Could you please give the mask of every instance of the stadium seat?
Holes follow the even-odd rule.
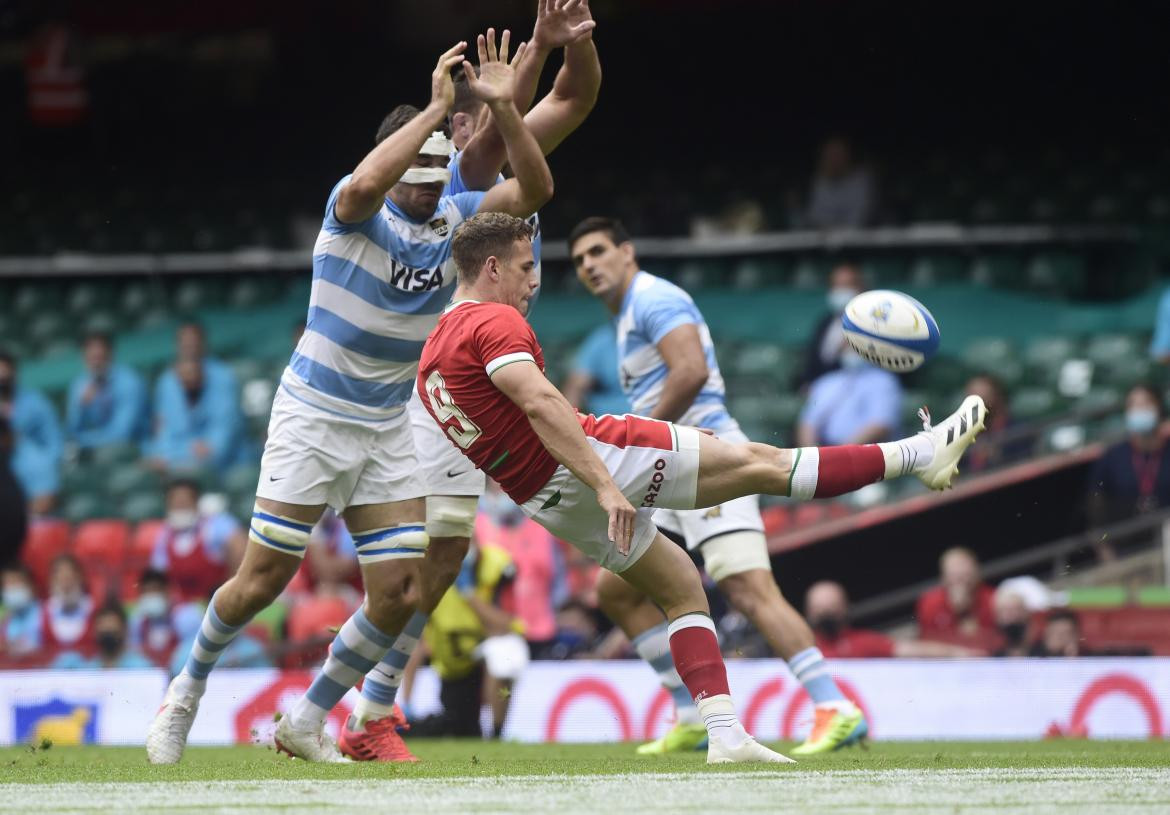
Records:
[[[155,492],[161,487],[161,478],[157,473],[144,469],[137,462],[127,465],[117,466],[110,471],[105,481],[105,487],[108,495],[116,499],[121,499],[134,494]]]
[[[129,523],[134,524],[161,516],[165,513],[165,501],[161,492],[153,491],[132,494],[126,497],[122,504],[121,517]]]
[[[139,457],[139,449],[137,445],[131,442],[125,442],[105,445],[91,449],[91,466],[102,468],[111,468],[119,465],[123,465],[138,461]]]
[[[909,275],[909,282],[915,286],[930,286],[958,282],[964,277],[964,263],[960,258],[954,255],[924,255],[916,258],[911,265]]]
[[[89,590],[99,605],[109,593],[121,595],[121,576],[128,552],[129,525],[123,520],[93,520],[81,524],[77,529],[74,545],[74,553],[81,563],[89,585]]]
[[[21,559],[29,568],[39,589],[43,592],[47,587],[48,574],[53,559],[70,548],[71,527],[66,521],[53,519],[36,519],[31,524],[21,552]]]
[[[289,645],[296,647],[286,657],[286,667],[297,667],[317,664],[324,657],[334,630],[344,624],[353,611],[347,602],[337,597],[314,597],[304,602],[294,605],[289,614],[287,622]]]
[[[66,520],[73,524],[77,524],[96,519],[109,517],[114,514],[109,506],[102,496],[94,492],[80,492],[69,496],[64,502],[61,513]]]
[[[1078,344],[1071,337],[1056,336],[1035,338],[1028,344],[1023,353],[1023,359],[1033,375],[1039,377],[1041,382],[1054,384],[1057,380],[1061,366],[1078,352]]]
[[[1086,357],[1097,366],[1108,366],[1118,361],[1144,355],[1144,350],[1135,337],[1125,334],[1104,334],[1093,337],[1086,348]]]
[[[129,559],[145,561],[149,561],[159,534],[164,524],[161,519],[139,521],[133,532],[130,543]]]
[[[1027,420],[1040,418],[1052,414],[1056,410],[1058,403],[1056,395],[1050,389],[1038,387],[1023,387],[1016,390],[1010,397],[1010,406],[1012,415],[1020,420]]]

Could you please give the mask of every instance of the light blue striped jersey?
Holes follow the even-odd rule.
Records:
[[[483,192],[465,192],[441,198],[431,219],[416,223],[387,198],[381,210],[363,222],[348,225],[336,219],[335,206],[340,190],[350,180],[349,174],[332,189],[314,250],[312,287],[306,329],[282,377],[282,387],[295,398],[319,408],[354,419],[377,422],[396,414],[411,396],[423,343],[434,327],[456,284],[456,274],[451,255],[451,240],[456,227],[477,211]]]
[[[451,155],[448,167],[451,173],[451,178],[443,192],[445,196],[469,191],[461,175],[460,164],[461,151],[457,151]],[[538,282],[541,280],[541,226],[538,212],[534,213],[526,220],[533,230],[533,247],[534,259],[536,263],[535,270]],[[501,173],[497,179],[496,184],[502,183],[505,179]],[[535,301],[534,297],[529,304],[529,313]]]
[[[725,390],[709,329],[691,296],[673,283],[640,270],[635,275],[625,296],[616,321],[620,379],[635,414],[649,415],[661,399],[668,368],[656,345],[678,326],[690,324],[697,326],[709,373],[707,380],[691,406],[680,419],[679,423],[722,431],[738,426],[727,412],[724,401]]]

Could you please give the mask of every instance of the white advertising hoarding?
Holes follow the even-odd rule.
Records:
[[[865,710],[875,739],[1035,739],[1050,735],[1084,735],[1103,738],[1150,738],[1170,735],[1170,659],[1134,659],[913,661],[909,660],[835,661],[832,668],[843,690]],[[505,737],[527,742],[643,740],[661,734],[669,724],[671,705],[652,671],[639,661],[534,662],[516,684]],[[61,672],[0,672],[0,744],[26,743],[48,739],[58,743],[140,744],[164,691],[166,679],[162,671]],[[275,711],[285,709],[312,680],[309,672],[269,670],[215,671],[190,737],[193,744],[265,743],[269,740]],[[812,720],[808,699],[783,662],[776,660],[734,660],[727,662],[731,689],[744,724],[761,739],[801,739]],[[410,703],[414,717],[438,709],[438,681],[426,669],[419,674]],[[329,719],[334,734],[357,697],[352,691]]]

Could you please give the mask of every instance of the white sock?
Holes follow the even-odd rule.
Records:
[[[635,637],[632,643],[639,656],[655,670],[663,686],[671,696],[674,702],[677,722],[683,724],[698,724],[701,717],[674,664],[669,644],[668,622],[664,621],[659,625],[647,630]]]
[[[934,454],[934,443],[929,435],[922,433],[896,441],[877,444],[885,456],[885,479],[895,478],[920,472],[931,464]]]
[[[382,704],[371,700],[363,696],[359,696],[359,700],[354,707],[352,715],[354,719],[356,729],[361,729],[367,721],[380,719],[392,715],[394,704]]]
[[[197,698],[201,698],[206,689],[207,680],[194,678],[184,670],[174,679],[174,689],[176,693],[181,696],[193,696]]]
[[[738,719],[730,695],[719,694],[701,699],[698,703],[698,709],[711,739],[716,739],[729,748],[735,748],[746,742],[750,737]]]

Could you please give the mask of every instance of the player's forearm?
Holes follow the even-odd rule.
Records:
[[[557,74],[551,94],[561,99],[571,102],[575,108],[580,110],[582,117],[592,109],[596,102],[598,96],[602,75],[597,49],[591,37],[569,44],[564,51],[564,64]]]
[[[589,444],[574,410],[559,393],[540,396],[524,408],[533,429],[544,446],[557,462],[566,467],[576,477],[596,492],[615,485],[611,475]]]
[[[395,185],[410,166],[430,134],[442,126],[446,113],[442,106],[432,103],[417,116],[397,131],[385,139],[368,154],[355,169],[349,185],[357,194],[379,200]]]
[[[492,106],[492,115],[506,146],[508,160],[520,189],[525,204],[534,212],[551,198],[553,193],[553,177],[538,143],[511,102]]]
[[[527,47],[520,63],[516,68],[513,95],[513,100],[518,111],[522,115],[530,109],[534,101],[539,81],[550,52],[550,50],[531,43]]]
[[[662,396],[650,415],[651,418],[674,422],[679,420],[693,404],[695,399],[701,391],[707,377],[705,371],[701,377],[694,372],[678,369],[671,369],[663,385]]]

